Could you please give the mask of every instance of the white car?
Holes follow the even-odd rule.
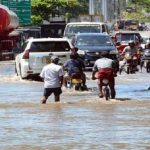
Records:
[[[150,36],[142,36],[142,40],[143,40],[141,44],[141,46],[144,50],[145,48],[145,46],[148,41],[150,41]]]
[[[68,23],[65,28],[63,37],[66,37],[70,39],[70,40],[78,33],[102,33],[109,34],[109,30],[107,24],[103,22],[70,22],[72,23]]]
[[[39,75],[43,67],[49,63],[50,63],[51,59],[50,59],[52,55],[56,55],[60,58],[60,62],[63,64],[66,60],[70,58],[70,50],[73,48],[71,44],[67,38],[41,38],[33,39],[35,38],[30,38],[23,44],[21,49],[22,53],[18,54],[15,59],[15,69],[18,76],[19,74],[22,79],[30,77]]]

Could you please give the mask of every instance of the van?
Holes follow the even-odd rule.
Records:
[[[71,22],[73,23],[68,23],[66,26],[64,31],[64,35],[62,36],[69,38],[67,39],[71,39],[76,35],[74,34],[81,33],[107,33],[108,35],[109,31],[108,28],[106,24],[107,23],[101,22]]]

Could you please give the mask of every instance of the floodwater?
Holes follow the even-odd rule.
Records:
[[[77,92],[73,90],[63,90],[63,94],[61,96],[61,102],[57,103],[53,102],[53,95],[48,99],[48,103],[45,105],[40,104],[40,98],[43,92],[43,82],[23,80],[16,76],[14,70],[14,62],[0,62],[0,127],[1,131],[0,138],[0,150],[150,150],[150,93],[147,89],[150,85],[150,74],[144,72],[130,75],[124,73],[116,78],[116,87],[117,95],[115,100],[106,101],[97,97],[98,92],[96,89],[96,81],[90,80],[90,72],[86,73],[88,78],[87,83],[91,90],[84,92]]]

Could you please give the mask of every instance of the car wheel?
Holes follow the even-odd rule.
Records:
[[[21,64],[19,64],[19,71],[21,79],[25,79],[26,78],[22,77]]]
[[[16,66],[16,62],[15,65],[15,72],[18,77],[17,67]]]

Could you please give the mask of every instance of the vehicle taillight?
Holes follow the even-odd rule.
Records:
[[[22,59],[29,59],[29,50],[25,50],[24,54],[23,55]]]

